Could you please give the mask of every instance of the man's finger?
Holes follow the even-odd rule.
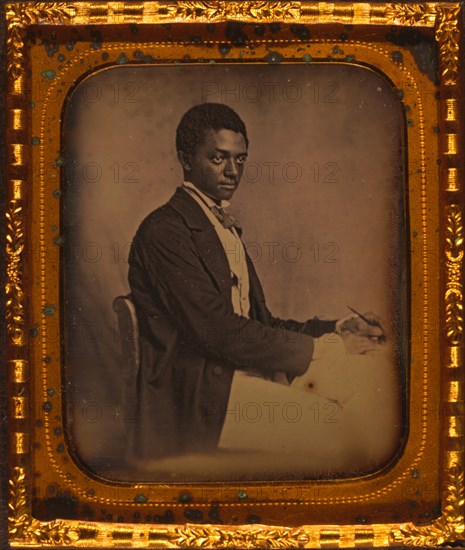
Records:
[[[360,319],[357,323],[356,327],[354,327],[356,332],[361,335],[368,336],[382,336],[384,333],[383,328],[377,324],[376,325],[372,325]]]
[[[369,324],[365,332],[369,336],[381,336],[385,333],[384,332],[381,327],[377,326],[371,326]]]
[[[367,312],[369,313],[364,313],[363,316],[372,323],[377,326],[384,328],[383,325],[383,321],[381,317],[375,313],[373,312]]]

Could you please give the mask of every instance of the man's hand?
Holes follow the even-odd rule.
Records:
[[[370,312],[363,314],[364,319],[360,316],[353,316],[343,321],[338,328],[348,353],[355,354],[367,354],[379,351],[379,346],[386,342],[386,335],[381,318],[375,314]]]

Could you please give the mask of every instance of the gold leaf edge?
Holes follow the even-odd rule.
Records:
[[[252,0],[248,2],[221,0],[215,1],[181,0],[179,1],[153,1],[143,2],[133,5],[129,2],[79,2],[75,4],[63,2],[26,2],[22,4],[6,4],[7,27],[18,29],[37,22],[61,23],[76,19],[77,23],[82,23],[95,11],[100,23],[111,22],[122,22],[121,17],[132,23],[133,17],[144,23],[194,21],[218,21],[241,20],[254,22],[265,21],[297,21],[307,14],[313,22],[338,22],[342,16],[347,23],[352,18],[352,23],[389,24],[405,26],[435,26],[439,17],[439,28],[441,32],[447,30],[457,18],[461,3],[420,2],[416,3],[349,3],[309,2],[297,0],[266,1]],[[360,17],[360,8],[365,8],[367,13]]]
[[[182,548],[190,547],[195,548],[260,548],[264,547],[281,548],[313,547],[320,546],[320,537],[324,530],[340,539],[343,534],[346,540],[349,531],[355,536],[356,526],[305,526],[297,528],[290,528],[278,526],[241,526],[193,525],[161,526],[157,528],[148,529],[147,535],[150,546]],[[14,546],[26,543],[50,546],[65,545],[83,542],[83,532],[93,530],[91,539],[95,540],[111,533],[115,534],[123,532],[131,539],[135,529],[144,529],[144,526],[127,524],[122,526],[59,519],[49,522],[38,521],[29,515],[26,495],[25,472],[24,468],[14,467],[10,481],[9,526],[11,542]],[[418,526],[412,523],[398,524],[367,525],[364,529],[372,530],[373,539],[389,529],[385,545],[426,546],[432,547],[461,540],[464,533],[464,523],[463,508],[465,496],[464,474],[456,464],[448,471],[445,505],[443,515],[428,525]],[[85,542],[90,542],[88,535]]]
[[[10,502],[9,531],[13,538],[12,543],[16,539],[43,544],[68,544],[79,539],[79,522],[65,521],[41,522],[29,516],[26,503],[25,468],[15,467],[10,482]],[[422,545],[435,545],[458,540],[463,534],[463,472],[454,469],[449,472],[450,483],[446,495],[445,513],[431,524],[418,527],[411,523],[402,524],[396,529],[392,529],[389,536],[391,544]],[[33,5],[7,4],[7,72],[13,79],[21,75],[24,70],[22,49],[24,44],[22,34],[26,26],[40,20],[43,12],[35,10]],[[453,54],[458,50],[458,39],[456,31],[460,4],[453,4],[449,6],[433,6],[437,11],[439,22],[436,26],[436,37],[440,45],[440,55],[445,61],[441,76],[448,76],[447,84],[455,83],[453,79],[459,58]],[[234,544],[242,540],[238,531],[225,530],[205,525],[203,529],[186,527],[169,529],[178,545],[183,546],[185,541],[192,542],[197,546],[205,546],[210,539],[213,545],[220,543],[218,537],[234,540]],[[391,22],[402,25],[423,25],[432,15],[421,10],[420,5],[415,5],[418,10],[406,15],[401,13],[405,19],[399,18],[399,11],[405,4],[391,4]],[[77,14],[64,10],[64,6],[76,10],[73,5],[62,3],[40,3],[39,9],[45,10],[45,19],[49,22],[60,22]],[[294,543],[298,539],[300,545],[305,537],[305,530],[299,530],[292,535]],[[283,534],[289,539],[291,531],[279,529],[278,547]],[[11,204],[10,214],[16,210],[17,215],[21,208]],[[269,540],[269,534],[278,532],[268,529],[264,530]],[[13,238],[17,238],[16,231],[9,231]],[[197,4],[194,2],[180,2],[177,4]],[[247,531],[246,539],[252,535]],[[286,4],[297,4],[295,1]]]

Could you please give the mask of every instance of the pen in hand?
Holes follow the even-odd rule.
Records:
[[[383,330],[380,324],[378,321],[370,319],[365,316],[350,306],[347,306],[350,311],[351,311],[358,316],[369,325],[375,327],[377,327]],[[383,331],[383,334],[379,336],[375,337],[379,342],[383,342],[387,339]]]

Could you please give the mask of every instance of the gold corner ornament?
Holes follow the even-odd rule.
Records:
[[[24,236],[22,210],[19,200],[13,198],[9,203],[6,214],[7,224],[6,243],[7,269],[7,276],[5,289],[6,293],[6,314],[7,332],[11,336],[13,345],[19,346],[24,343],[24,307],[23,303],[24,295],[22,287],[22,272],[21,257],[24,247]]]
[[[39,545],[40,544],[54,545],[59,546],[68,545],[79,540],[79,530],[58,520],[50,522],[42,522],[31,517],[28,508],[26,486],[26,479],[25,469],[21,467],[14,467],[9,483],[10,498],[9,503],[9,515],[8,520],[10,537],[22,543]]]
[[[437,546],[462,540],[465,531],[464,522],[465,489],[464,486],[464,475],[457,465],[449,470],[448,477],[448,482],[446,488],[446,502],[442,515],[430,525],[420,526],[416,526],[410,523],[403,524],[397,529],[392,530],[390,534],[390,542],[394,544],[401,544],[405,546],[424,546],[426,547]]]
[[[447,277],[445,298],[446,306],[446,336],[450,344],[456,346],[462,342],[464,317],[463,316],[463,307],[462,266],[464,255],[464,238],[462,216],[461,208],[457,205],[453,204],[447,207],[446,212],[446,233],[445,237],[446,243],[445,251],[446,259],[446,270]]]
[[[13,80],[19,78],[24,72],[24,35],[26,27],[32,24],[46,22],[55,23],[68,21],[76,15],[77,11],[76,7],[64,2],[37,2],[33,4],[7,4],[5,9],[6,13],[7,31],[6,43],[7,55],[7,73]]]
[[[400,4],[386,4],[385,18],[387,23],[404,26],[434,26],[436,39],[439,45],[439,54],[441,69],[441,76],[445,85],[456,85],[458,76],[459,49],[459,38],[460,34],[459,21],[460,11],[463,7],[458,3],[446,5],[425,2],[419,3],[411,3],[407,2]]]

